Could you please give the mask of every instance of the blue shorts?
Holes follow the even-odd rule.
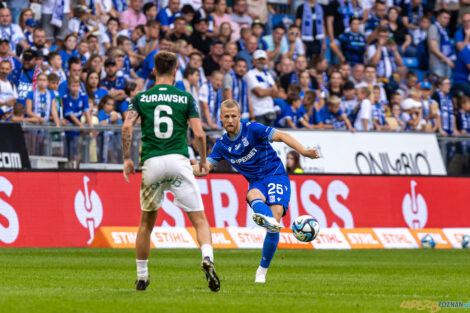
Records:
[[[275,176],[270,176],[263,179],[250,182],[248,191],[252,189],[259,189],[266,199],[266,204],[269,206],[274,204],[278,204],[284,206],[284,211],[283,216],[286,214],[290,200],[291,193],[289,176],[284,175],[273,175]]]

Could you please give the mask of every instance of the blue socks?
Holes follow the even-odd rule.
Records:
[[[279,233],[277,232],[273,233],[273,232],[268,231],[265,238],[262,251],[262,258],[260,264],[260,266],[267,269],[269,266],[277,248],[279,240]]]
[[[254,212],[257,213],[262,214],[269,217],[273,217],[272,211],[271,210],[268,205],[267,205],[260,199],[256,199],[252,201],[251,201],[250,205]]]
[[[267,269],[269,266],[277,248],[279,240],[279,232],[273,232],[267,231],[263,246],[262,253],[262,258],[260,264],[260,266]],[[254,212],[257,213],[262,214],[266,216],[273,217],[272,212],[268,205],[264,203],[261,199],[256,199],[251,201],[250,205]]]

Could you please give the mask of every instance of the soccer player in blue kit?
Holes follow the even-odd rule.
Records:
[[[283,142],[304,156],[314,159],[319,157],[318,149],[305,149],[302,144],[288,134],[255,122],[241,123],[240,105],[234,100],[229,99],[222,102],[220,118],[226,133],[216,142],[211,153],[207,159],[211,170],[215,168],[220,160],[225,159],[240,173],[249,181],[249,188],[246,198],[254,212],[253,217],[255,223],[268,229],[263,245],[262,258],[255,277],[255,283],[265,283],[267,270],[274,255],[279,241],[280,221],[286,213],[290,199],[290,181],[283,165],[275,150],[271,146],[271,141]],[[206,176],[201,174],[197,166],[193,166],[194,176]]]

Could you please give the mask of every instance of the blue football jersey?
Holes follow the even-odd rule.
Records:
[[[225,134],[216,142],[211,153],[207,159],[210,163],[216,166],[220,160],[225,159],[240,173],[250,182],[265,178],[274,175],[287,175],[283,165],[275,150],[271,147],[272,138],[276,130],[258,123],[253,123],[248,122],[241,123],[240,130],[236,137],[230,138]]]

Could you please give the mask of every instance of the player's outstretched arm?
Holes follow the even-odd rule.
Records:
[[[124,179],[129,183],[129,173],[135,173],[135,169],[134,164],[130,157],[131,153],[131,145],[132,141],[133,127],[136,122],[138,118],[138,114],[135,110],[130,110],[127,115],[122,128],[122,146],[124,163],[123,172]]]
[[[276,130],[272,138],[273,141],[279,142],[283,142],[304,156],[313,159],[319,158],[320,157],[317,149],[306,149],[302,144],[289,134],[278,130]]]

